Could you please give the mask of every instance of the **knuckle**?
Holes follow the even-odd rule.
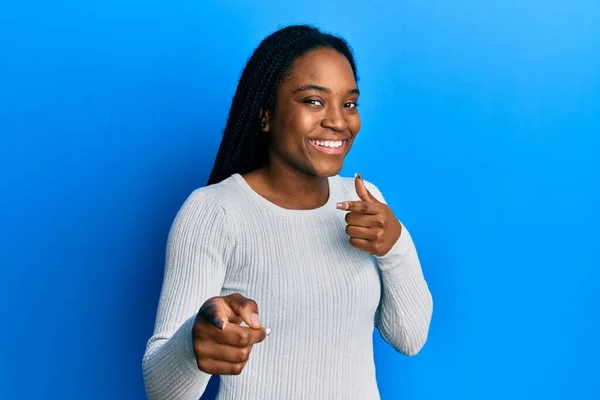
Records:
[[[211,306],[212,303],[214,298],[211,297],[204,302],[201,307],[201,310],[203,310]]]
[[[250,338],[248,333],[247,332],[243,332],[242,334],[241,332],[237,339],[238,346],[243,347],[248,346],[250,342]]]
[[[231,375],[237,375],[241,374],[242,371],[244,366],[243,364],[233,364],[231,367]]]
[[[242,293],[237,292],[232,294],[233,298],[237,299],[238,300],[243,301],[247,299],[241,294]]]
[[[208,372],[209,371],[209,367],[204,359],[198,359],[197,362],[198,369],[199,369],[204,372]]]
[[[202,349],[198,342],[194,342],[193,346],[193,350],[196,357],[197,358],[202,356]]]
[[[238,359],[239,362],[244,362],[248,360],[250,353],[250,349],[246,347],[239,350],[237,359]]]
[[[206,310],[207,309],[213,308],[219,300],[219,297],[215,296],[214,296],[205,301],[205,302],[202,307],[202,308]]]
[[[257,309],[258,307],[258,306],[255,300],[251,299],[246,299],[244,303],[244,307],[246,308],[253,309]]]
[[[200,308],[199,313],[199,317],[202,317],[208,313],[208,311],[211,307],[211,301],[210,299],[205,302],[204,302]]]
[[[223,297],[229,301],[227,302],[234,302],[240,300],[241,294],[237,293],[233,293]]]
[[[218,308],[218,304],[220,300],[220,298],[215,297],[208,299],[201,307],[199,313],[199,320],[204,320],[209,319],[213,316],[214,316]]]

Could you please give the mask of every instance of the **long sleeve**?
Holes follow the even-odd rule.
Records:
[[[198,369],[193,349],[192,336],[192,329],[195,317],[201,306],[208,298],[219,295],[224,281],[229,253],[224,211],[215,201],[200,190],[196,190],[188,198],[176,216],[169,233],[163,282],[158,308],[154,332],[148,341],[142,364],[142,368],[147,396],[152,400],[176,399],[181,400],[191,399],[198,400],[206,388],[211,376]]]
[[[380,257],[376,257],[382,284],[382,294],[378,311],[376,317],[375,324],[384,340],[399,352],[411,356],[416,355],[422,348],[427,340],[433,309],[433,303],[432,296],[422,270],[417,251],[409,232],[403,224],[401,234],[399,239],[388,253]],[[367,188],[379,201],[386,202],[381,193],[373,184],[368,184]]]

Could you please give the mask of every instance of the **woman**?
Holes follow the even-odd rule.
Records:
[[[273,399],[379,399],[374,367],[372,334],[375,325],[384,339],[399,352],[414,356],[426,342],[432,311],[432,300],[411,237],[386,204],[377,187],[358,176],[344,179],[338,175],[361,125],[357,106],[359,94],[354,57],[344,40],[307,26],[289,26],[270,35],[257,48],[245,68],[236,91],[220,148],[207,186],[193,191],[175,218],[168,240],[165,273],[154,334],[149,340],[143,362],[146,390],[150,399],[199,399],[213,373],[222,375],[218,400]]]

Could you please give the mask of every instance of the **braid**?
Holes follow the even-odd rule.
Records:
[[[351,65],[355,79],[358,79],[353,55],[348,45],[343,39],[321,32],[316,28],[305,25],[292,25],[275,32],[261,42],[248,61],[243,71],[234,96],[221,143],[208,181],[208,185],[220,182],[235,173],[243,174],[259,168],[268,162],[268,135],[261,130],[261,110],[273,109],[275,105],[277,85],[290,73],[291,66],[296,59],[311,50],[319,48],[332,48],[344,55]]]

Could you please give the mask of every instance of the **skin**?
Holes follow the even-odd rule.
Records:
[[[259,194],[275,204],[288,209],[313,209],[326,204],[329,194],[328,177],[338,174],[361,126],[357,105],[359,93],[350,64],[343,55],[332,49],[314,50],[295,60],[290,77],[282,82],[277,89],[275,109],[262,111],[262,119],[266,124],[263,130],[269,137],[269,160],[268,164],[243,176],[251,187]],[[254,345],[264,341],[269,331],[260,324],[257,303],[238,294],[211,298],[202,306],[193,329],[194,349],[199,369],[209,374],[236,375],[242,372]],[[346,231],[350,245],[376,256],[385,255],[399,239],[402,229],[401,224],[387,205],[378,201],[367,189],[361,177],[357,173],[355,185],[360,201],[346,201],[336,205],[340,212],[345,212]],[[345,140],[344,150],[339,154],[326,154],[311,144],[311,140]],[[243,320],[248,326],[240,326]]]
[[[310,52],[299,58],[293,64],[291,76],[279,85],[276,95],[276,104],[274,110],[266,110],[263,119],[267,125],[263,130],[270,137],[269,163],[262,168],[243,176],[253,189],[272,202],[284,208],[295,209],[312,209],[322,205],[328,200],[328,188],[327,177],[338,174],[361,126],[360,116],[356,106],[358,101],[358,88],[350,64],[344,56],[332,49],[319,49]],[[333,140],[342,140],[346,141],[344,152],[338,155],[326,154],[317,149],[310,143],[310,139]]]

